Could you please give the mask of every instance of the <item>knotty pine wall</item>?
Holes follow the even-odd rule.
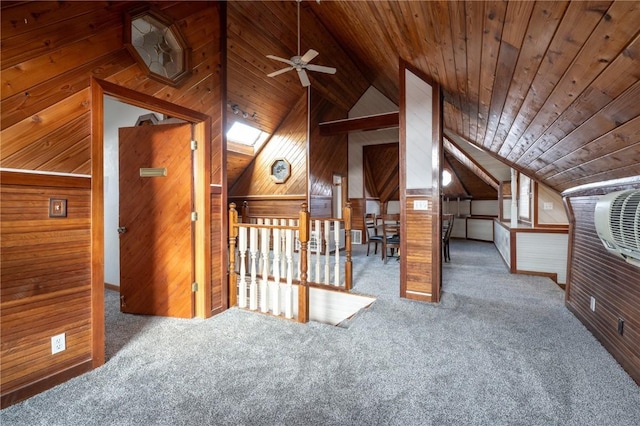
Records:
[[[244,201],[248,201],[250,215],[266,217],[297,217],[302,203],[309,200],[308,208],[312,217],[332,217],[332,179],[334,174],[347,175],[347,135],[320,136],[318,126],[320,122],[335,120],[347,117],[345,111],[311,91],[310,97],[303,96],[266,144],[229,190],[229,202],[235,202],[239,212]],[[271,164],[280,157],[285,159],[291,164],[291,176],[283,183],[275,183],[270,176]],[[307,148],[307,124],[308,120],[310,124],[309,138],[310,142]],[[310,99],[311,106],[307,113],[307,99]],[[309,171],[309,179],[307,173],[307,167]]]
[[[309,156],[309,181],[310,213],[313,218],[333,216],[332,204],[333,184],[333,174],[347,176],[348,170],[348,134],[329,136],[321,136],[319,130],[319,123],[347,118],[348,111],[334,105],[320,96],[316,91],[311,90],[310,129]]]
[[[103,179],[99,176],[91,177],[91,117],[93,109],[90,82],[93,77],[211,116],[210,140],[211,146],[211,209],[212,255],[222,260],[213,263],[211,310],[216,311],[227,307],[222,292],[224,254],[220,244],[225,239],[220,230],[226,216],[226,183],[224,179],[225,152],[221,135],[224,110],[222,30],[225,4],[215,2],[152,2],[161,10],[176,21],[193,51],[193,73],[183,84],[174,88],[147,78],[123,45],[123,13],[137,2],[3,2],[1,13],[2,71],[0,133],[1,140],[0,163],[3,169],[67,173],[73,176],[39,175],[3,172],[0,189],[2,205],[1,326],[1,372],[2,406],[8,405],[104,363],[103,330],[101,320],[93,316],[91,299],[101,298],[103,283],[91,283],[91,179]],[[48,200],[51,196],[69,200],[67,218],[52,219],[48,218]],[[66,332],[67,350],[54,356],[50,351],[50,337],[59,332]]]
[[[49,375],[86,372],[91,369],[92,352],[91,303],[91,258],[90,245],[91,206],[90,177],[81,177],[25,175],[18,173],[1,172],[0,219],[2,234],[1,266],[2,282],[0,287],[1,299],[1,352],[2,362],[0,371],[3,401],[5,407],[5,396],[38,380],[46,380]],[[49,218],[49,198],[67,199],[67,217]],[[66,332],[66,351],[51,356],[51,337]],[[19,393],[13,397],[24,396]]]
[[[609,253],[604,247],[596,232],[594,221],[594,211],[597,200],[601,195],[616,190],[631,189],[627,186],[606,188],[573,194],[565,198],[565,202],[568,207],[571,225],[570,232],[569,275],[566,290],[566,305],[615,358],[638,384],[640,384],[640,268],[631,265]],[[623,335],[617,334],[618,317],[625,321]],[[590,310],[590,297],[596,298],[596,312]],[[640,189],[640,185],[636,185],[634,189]]]
[[[307,95],[301,97],[282,123],[229,190],[229,202],[235,202],[238,212],[244,201],[249,203],[250,214],[266,217],[297,217],[301,204],[307,201]],[[275,183],[271,177],[271,166],[279,158],[287,159],[291,167],[291,173],[288,179],[283,183]]]

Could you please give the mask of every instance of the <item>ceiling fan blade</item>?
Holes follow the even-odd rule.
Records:
[[[303,87],[307,87],[311,84],[310,83],[309,79],[304,69],[300,69],[298,70],[297,70],[299,78]]]
[[[306,64],[306,69],[310,70],[311,71],[315,71],[330,74],[335,74],[336,72],[336,68],[317,65]]]
[[[294,64],[288,59],[287,59],[272,55],[266,55],[267,58],[275,60],[294,66],[296,64]]]
[[[287,67],[266,75],[269,77],[273,77],[282,74],[291,70],[295,68],[292,67]]]
[[[307,63],[314,59],[319,53],[316,51],[312,49],[310,49],[301,57],[301,61],[305,63]]]

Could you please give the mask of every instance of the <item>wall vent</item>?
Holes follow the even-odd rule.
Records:
[[[362,231],[360,230],[351,230],[351,240],[352,244],[363,244],[362,239]]]
[[[608,251],[632,264],[640,267],[640,190],[628,190],[615,192],[602,196],[596,204],[594,219],[597,232],[604,246]]]

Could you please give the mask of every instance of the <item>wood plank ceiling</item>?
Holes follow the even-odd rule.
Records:
[[[338,71],[334,77],[310,73],[313,86],[329,99],[350,108],[371,84],[397,104],[399,99],[398,67],[399,57],[407,60],[443,86],[445,97],[445,128],[517,169],[559,191],[599,181],[640,175],[640,1],[511,2],[501,1],[336,1],[302,2],[302,51],[312,47],[321,53],[314,63],[336,67]],[[303,92],[294,71],[271,79],[265,74],[279,69],[281,64],[266,58],[267,53],[290,58],[296,51],[296,2],[253,2],[233,1],[228,3],[228,99],[247,111],[257,113],[256,123],[267,131],[272,132]]]
[[[227,5],[227,54],[228,62],[227,73],[228,125],[239,119],[272,135],[306,91],[302,86],[295,71],[291,71],[273,78],[267,77],[269,73],[284,68],[286,64],[267,58],[266,55],[273,55],[288,59],[297,54],[298,47],[297,32],[297,9],[295,1],[229,1]],[[300,14],[301,39],[300,50],[303,54],[311,47],[320,53],[314,60],[313,64],[335,67],[339,70],[337,76],[311,72],[307,73],[312,85],[320,95],[348,111],[368,87],[369,83],[356,64],[326,30],[311,11],[306,3],[301,3]],[[227,179],[230,187],[254,156],[230,150],[227,157]],[[251,115],[256,112],[255,119],[244,120],[230,111],[232,105],[238,105],[239,109]]]

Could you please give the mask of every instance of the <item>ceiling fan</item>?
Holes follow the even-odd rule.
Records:
[[[298,46],[297,55],[289,59],[287,59],[272,55],[267,55],[268,58],[288,64],[290,66],[268,74],[268,77],[273,77],[295,69],[297,72],[301,83],[304,88],[310,85],[310,81],[306,72],[306,70],[331,74],[335,74],[336,68],[324,66],[309,64],[319,53],[313,49],[309,49],[304,55],[300,56],[300,4],[301,0],[296,0],[297,4],[297,8]]]

